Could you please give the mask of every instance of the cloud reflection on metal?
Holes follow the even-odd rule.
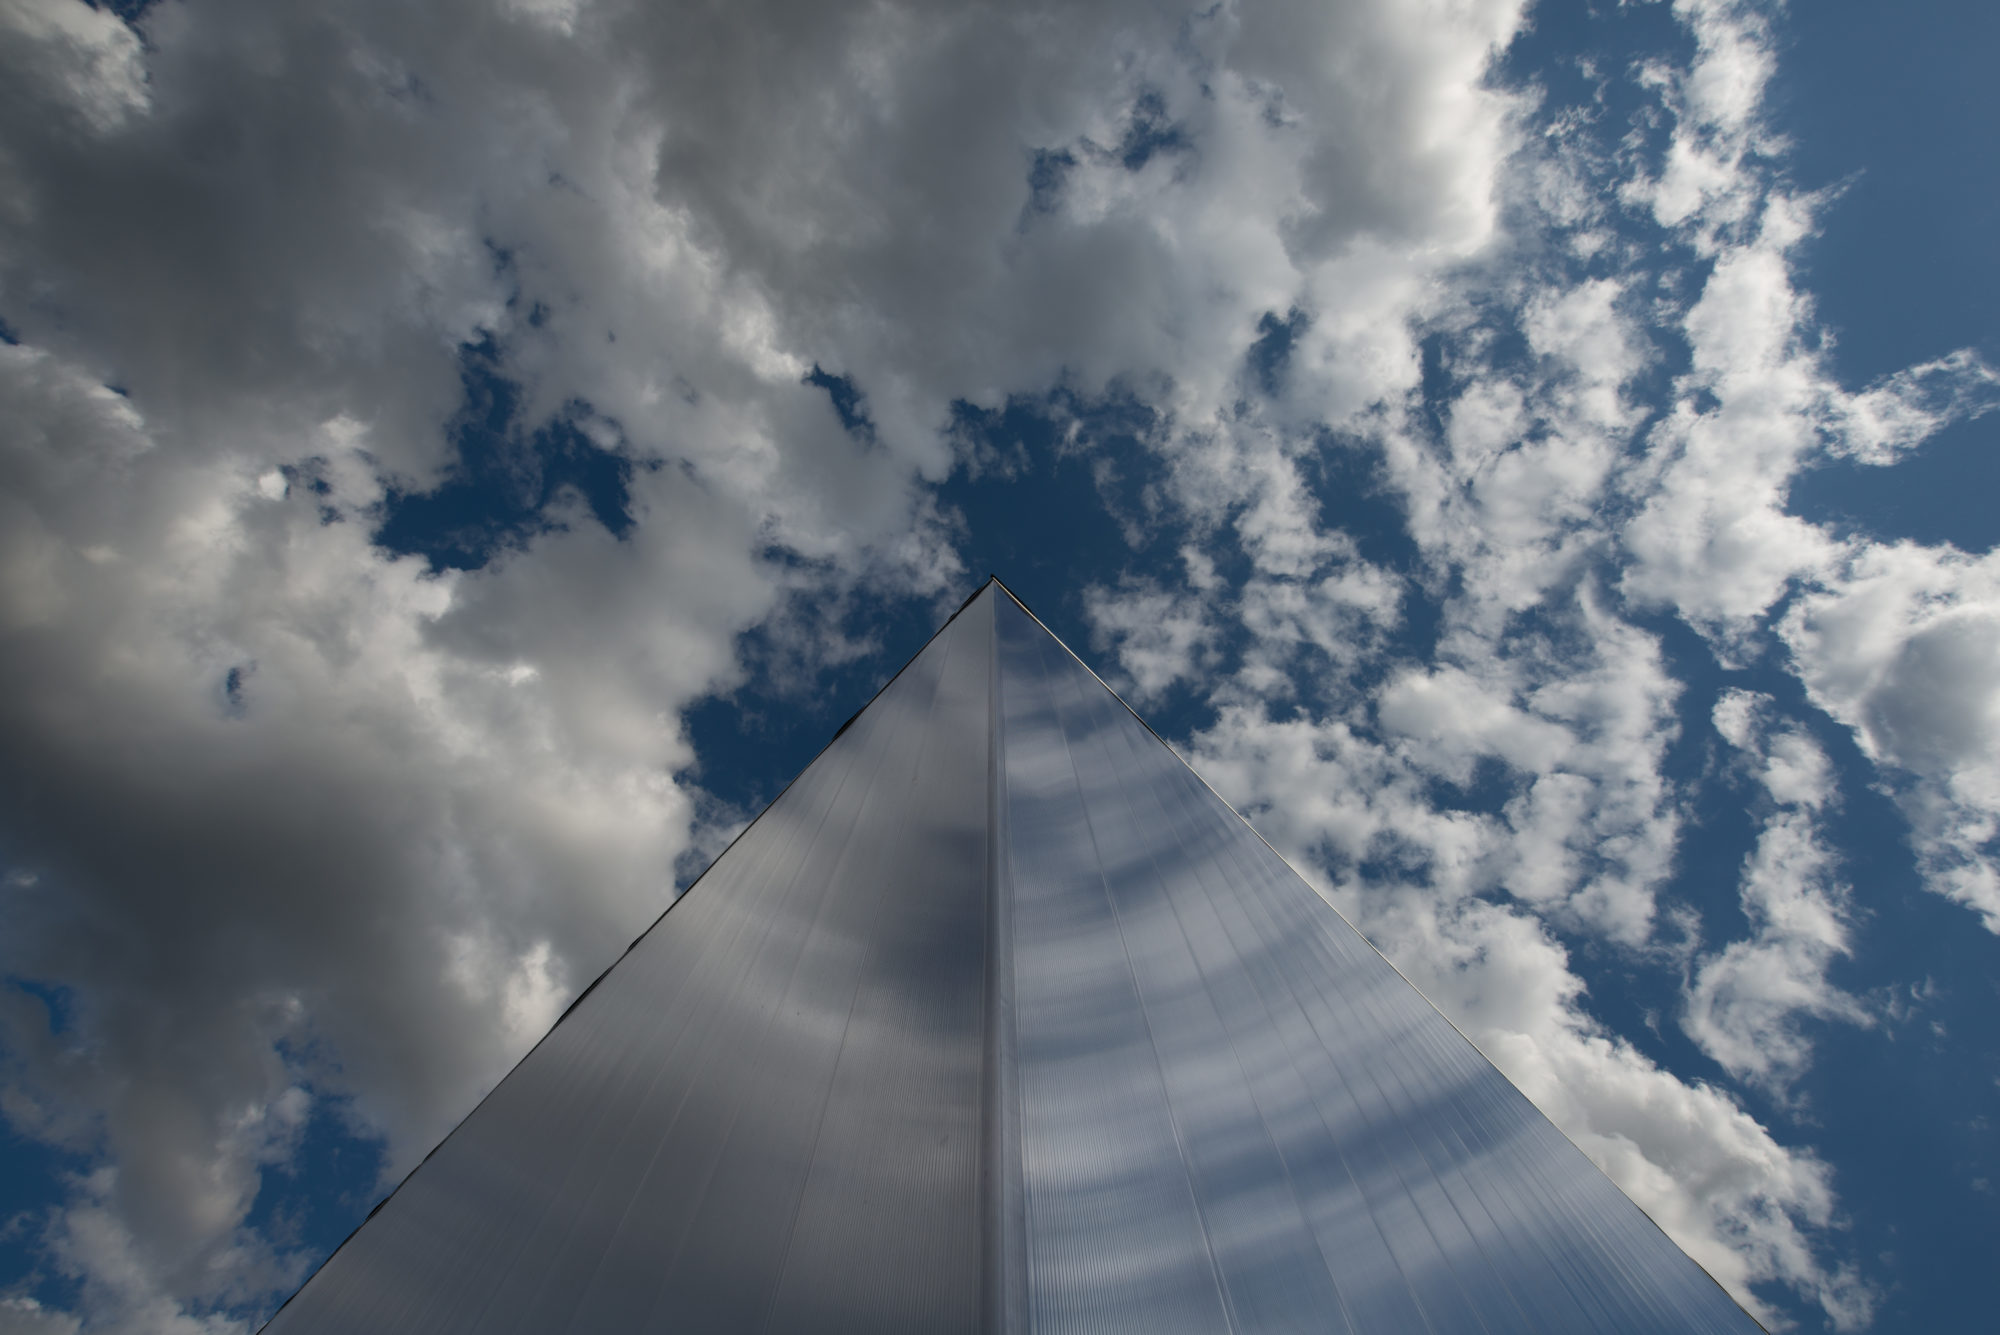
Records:
[[[967,604],[269,1323],[273,1332],[781,1331],[1354,1332],[1756,1331],[1754,1323],[996,581]]]

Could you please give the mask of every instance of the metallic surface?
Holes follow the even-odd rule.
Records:
[[[273,1335],[710,1331],[947,1332],[979,1329],[983,1316],[980,1180],[992,618],[983,608],[959,617],[898,676],[444,1142],[268,1325]]]
[[[857,1331],[1754,1331],[1758,1327],[997,583],[968,604],[271,1321],[274,1332]]]
[[[1073,656],[1009,598],[996,606],[1005,836],[1002,895],[1010,903],[1027,1281],[1026,1312],[1014,1327],[1045,1332],[1337,1331],[1348,1332],[1756,1331],[1757,1325]]]

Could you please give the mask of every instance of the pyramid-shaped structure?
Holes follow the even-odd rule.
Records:
[[[1350,1333],[1752,1332],[1760,1328],[996,580],[977,593],[301,1289],[266,1328],[274,1335],[616,1332],[1343,1332]]]

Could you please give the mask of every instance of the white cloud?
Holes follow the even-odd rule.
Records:
[[[1092,627],[1093,645],[1112,652],[1125,675],[1120,687],[1135,704],[1158,699],[1177,682],[1198,680],[1214,637],[1205,606],[1153,582],[1114,591],[1097,585],[1084,590],[1084,612]]]
[[[1438,344],[1438,377],[1420,388],[1413,359],[1391,369],[1384,337],[1381,382],[1401,386],[1362,410],[1327,384],[1292,376],[1282,403],[1171,453],[1183,507],[1261,567],[1266,532],[1284,535],[1283,552],[1332,552],[1343,538],[1306,507],[1275,513],[1255,501],[1308,445],[1259,443],[1272,424],[1324,421],[1378,443],[1420,554],[1422,594],[1439,606],[1435,653],[1422,665],[1395,662],[1379,637],[1327,650],[1263,610],[1278,569],[1202,595],[1249,636],[1232,677],[1212,694],[1219,721],[1193,740],[1194,762],[1427,988],[1592,1155],[1748,1304],[1756,1282],[1789,1284],[1843,1330],[1867,1324],[1875,1290],[1836,1255],[1833,1174],[1810,1150],[1783,1145],[1724,1091],[1659,1068],[1596,1023],[1553,930],[1605,940],[1634,966],[1688,972],[1686,1027],[1735,1080],[1784,1098],[1810,1060],[1813,1024],[1871,1020],[1828,976],[1853,945],[1854,908],[1825,837],[1837,795],[1830,759],[1805,730],[1771,722],[1769,700],[1727,695],[1715,718],[1774,807],[1738,885],[1749,934],[1702,946],[1687,905],[1665,906],[1689,793],[1664,775],[1681,692],[1657,637],[1635,623],[1666,609],[1702,632],[1725,666],[1772,651],[1769,611],[1802,588],[1782,631],[1817,703],[1893,747],[1935,758],[1944,735],[1915,702],[1940,698],[1981,719],[1986,699],[1970,620],[1903,655],[1915,601],[1875,588],[1866,611],[1840,602],[1887,550],[1833,535],[1786,510],[1797,471],[1834,454],[1886,462],[1942,424],[1987,410],[1993,376],[1974,356],[1955,353],[1855,393],[1834,379],[1791,259],[1825,201],[1778,191],[1759,105],[1776,49],[1760,15],[1736,4],[1680,7],[1697,43],[1694,64],[1642,69],[1672,131],[1666,152],[1650,163],[1637,135],[1608,154],[1587,149],[1580,121],[1520,148],[1507,195],[1526,209],[1491,270],[1475,259],[1408,313]],[[1993,833],[1960,796],[1935,804],[1934,864],[1952,863],[1962,897],[1979,898],[1970,848]],[[1499,761],[1512,796],[1465,811],[1438,797],[1437,780],[1466,785]],[[1656,420],[1639,386],[1680,344],[1692,357]],[[1927,552],[1957,592],[1922,603],[1930,616],[1984,598],[1963,587],[1968,558]],[[1614,213],[1619,199],[1670,230],[1654,251]],[[1571,261],[1612,256],[1627,265],[1618,278],[1575,278]],[[1370,704],[1340,686],[1359,670],[1380,676]],[[1895,675],[1930,685],[1869,698]],[[1843,659],[1836,643],[1880,642]],[[1687,246],[1708,266],[1685,270]]]
[[[1693,369],[1675,386],[1674,404],[1620,484],[1643,508],[1617,538],[1628,558],[1621,589],[1639,602],[1671,606],[1734,661],[1765,651],[1764,625],[1783,606],[1778,634],[1815,703],[1851,728],[1910,821],[1922,871],[1932,888],[1978,911],[1991,929],[2000,929],[2000,773],[1994,766],[1994,702],[2000,691],[1991,554],[1838,535],[1788,511],[1788,488],[1802,470],[1833,457],[1889,465],[1946,425],[1992,411],[2000,375],[1971,350],[1953,351],[1850,391],[1832,374],[1810,300],[1795,285],[1791,255],[1829,201],[1786,195],[1755,159],[1782,146],[1766,142],[1745,91],[1769,76],[1768,55],[1726,54],[1733,46],[1770,44],[1754,14],[1731,3],[1683,5],[1701,46],[1697,65],[1716,61],[1718,93],[1679,101],[1676,148],[1728,168],[1736,183],[1663,221],[1694,227],[1715,265],[1677,329],[1687,338]]]
[[[95,1157],[49,1237],[94,1329],[221,1329],[286,1286],[299,1263],[244,1227],[264,1170],[288,1152],[305,1088],[387,1138],[391,1177],[429,1147],[571,992],[661,907],[697,816],[680,711],[739,677],[735,637],[761,622],[782,642],[836,658],[855,646],[803,636],[852,595],[940,598],[963,576],[925,485],[950,469],[949,404],[1049,389],[1144,391],[1184,433],[1221,426],[1263,313],[1310,310],[1291,380],[1356,408],[1403,384],[1415,362],[1403,320],[1441,269],[1491,240],[1509,104],[1481,75],[1521,19],[1519,0],[1476,0],[1433,14],[1394,4],[930,6],[750,3],[708,16],[619,2],[401,8],[199,0],[151,7],[133,31],[75,0],[0,8],[0,308],[19,343],[0,348],[0,622],[10,637],[0,706],[14,876],[0,898],[6,969],[71,989],[88,1060],[65,1057],[36,1003],[9,996],[5,1103],[18,1128]],[[369,543],[385,495],[436,479],[462,392],[460,347],[487,337],[530,430],[563,414],[631,462],[631,532],[614,542],[570,500],[547,531],[476,572],[434,575]],[[1248,522],[1272,570],[1267,616],[1321,646],[1394,620],[1401,586],[1312,534],[1279,446],[1265,444],[1268,484]],[[859,441],[802,378],[814,364],[854,377],[876,430]],[[1156,112],[1168,141],[1135,171],[1122,162],[1133,126]],[[1194,625],[1158,646],[1154,680],[1201,644]],[[1030,191],[1036,153],[1071,163],[1043,198]]]
[[[1837,398],[1834,408],[1833,451],[1867,464],[1884,465],[1892,463],[1949,424],[1982,416],[2000,405],[2000,374],[1963,348],[1944,357],[1888,375],[1865,391]]]
[[[81,1326],[80,1319],[71,1314],[47,1309],[34,1299],[26,1297],[0,1298],[0,1335],[76,1335]]]
[[[1247,636],[1198,757],[1571,1134],[1734,1292],[1771,1280],[1816,1296],[1844,1326],[1866,1319],[1867,1290],[1825,1255],[1835,1201],[1827,1165],[1763,1129],[1723,1092],[1663,1070],[1593,1021],[1556,930],[1656,961],[1682,798],[1663,773],[1681,687],[1620,598],[1673,612],[1739,654],[1791,589],[1781,635],[1816,704],[1852,728],[1910,813],[1934,883],[1999,920],[1992,625],[2000,615],[1990,558],[1838,539],[1785,511],[1790,479],[1828,453],[1885,463],[1993,403],[1993,372],[1955,353],[1851,393],[1831,378],[1790,258],[1824,203],[1773,190],[1759,108],[1776,47],[1754,9],[1684,2],[1695,60],[1643,69],[1672,134],[1663,155],[1526,133],[1534,101],[1490,86],[1488,62],[1523,22],[1521,3],[965,6],[743,3],[714,18],[609,0],[436,10],[191,0],[150,10],[146,40],[80,2],[7,3],[0,49],[0,307],[23,343],[0,348],[0,623],[12,638],[0,700],[9,798],[40,833],[1,899],[8,967],[75,987],[97,1055],[65,1067],[31,1006],[10,1008],[8,1115],[31,1134],[103,1152],[58,1236],[98,1325],[169,1326],[292,1265],[241,1228],[302,1079],[390,1138],[393,1171],[419,1154],[661,902],[698,820],[680,711],[738,678],[736,635],[761,623],[810,664],[859,652],[826,618],[860,590],[938,598],[962,575],[926,486],[953,467],[949,406],[1050,389],[1144,397],[1185,539],[1185,585],[1088,571],[1090,619],[1142,700],[1206,677]],[[435,576],[368,543],[384,488],[434,479],[460,395],[458,346],[490,333],[531,427],[567,410],[633,463],[630,534],[614,543],[580,512],[483,571]],[[1689,1018],[1729,1071],[1779,1084],[1806,1059],[1800,1017],[1852,1019],[1824,972],[1846,946],[1846,908],[1814,829],[1832,794],[1824,756],[1797,730],[1757,733],[1773,817],[1740,886],[1753,932],[1701,958]],[[1378,446],[1419,553],[1415,570],[1385,568],[1329,524],[1307,479],[1326,425]],[[1714,261],[1704,280],[1645,271],[1620,201]],[[1264,313],[1303,316],[1274,395],[1245,372]],[[863,443],[801,379],[815,365],[855,379],[875,432]],[[1440,807],[1435,782],[1471,783],[1488,757],[1509,771],[1497,811]],[[1440,432],[1423,421],[1418,334],[1450,336]],[[1654,426],[1635,386],[1684,339],[1693,359]],[[1417,599],[1441,607],[1434,662],[1389,658]],[[339,1061],[302,1069],[276,1046],[309,1037]],[[1230,578],[1206,545],[1234,544],[1250,573]],[[1527,355],[1501,362],[1495,308]],[[1739,747],[1756,708],[1717,716]],[[1274,701],[1325,701],[1277,723]]]
[[[1764,1321],[1776,1320],[1750,1286],[1776,1280],[1818,1298],[1844,1327],[1865,1322],[1869,1292],[1851,1274],[1827,1268],[1818,1257],[1813,1233],[1834,1221],[1834,1197],[1829,1168],[1809,1152],[1782,1145],[1725,1093],[1667,1072],[1588,1017],[1579,1004],[1584,990],[1563,949],[1535,917],[1476,897],[1477,865],[1495,846],[1490,822],[1430,806],[1418,777],[1340,723],[1273,719],[1251,708],[1233,707],[1195,741],[1191,761],[1297,866],[1320,881],[1326,893],[1482,1050],[1683,1247]],[[1363,879],[1354,866],[1364,856],[1397,864],[1401,880]]]
[[[1753,933],[1700,960],[1689,987],[1684,1026],[1699,1046],[1738,1079],[1762,1087],[1782,1099],[1810,1061],[1811,1046],[1799,1023],[1804,1016],[1867,1024],[1868,1015],[1855,999],[1830,984],[1826,974],[1833,960],[1850,952],[1846,887],[1835,880],[1832,857],[1804,812],[1793,810],[1777,813],[1766,825],[1743,871],[1741,899]]]
[[[1822,748],[1799,728],[1779,725],[1771,697],[1733,688],[1720,697],[1712,713],[1718,732],[1739,752],[1775,809],[1766,814],[1757,842],[1743,864],[1738,896],[1752,933],[1694,961],[1682,1025],[1700,1047],[1739,1080],[1759,1087],[1783,1103],[1811,1060],[1811,1041],[1801,1022],[1808,1018],[1869,1025],[1873,1018],[1856,999],[1832,984],[1827,974],[1835,961],[1852,953],[1852,890],[1838,876],[1838,861],[1823,824],[1837,800],[1832,764]]]
[[[1863,750],[1882,767],[1886,784],[1909,819],[1921,866],[1931,887],[1979,912],[1990,931],[2000,932],[2000,553],[1979,556],[1905,543],[1860,547],[1825,585],[1801,598],[1781,623],[1780,632],[1815,703],[1851,728]]]
[[[1712,710],[1712,723],[1724,740],[1756,762],[1755,776],[1770,798],[1781,806],[1795,806],[1814,813],[1836,800],[1832,762],[1822,748],[1797,727],[1775,727],[1775,702],[1767,695],[1737,687],[1722,692]]]
[[[137,35],[111,12],[78,4],[39,3],[35,0],[0,0],[0,71],[3,75],[9,120],[31,113],[50,118],[57,133],[108,133],[132,116],[147,111],[149,101],[141,45]],[[29,184],[11,171],[5,157],[0,157],[0,170],[11,187]],[[11,209],[32,209],[35,200],[9,192]]]
[[[1461,609],[1487,634],[1498,633],[1504,616],[1527,609],[1578,577],[1602,545],[1601,515],[1609,486],[1643,411],[1626,387],[1649,361],[1642,330],[1619,280],[1595,279],[1570,286],[1555,280],[1527,296],[1518,317],[1536,364],[1527,376],[1484,365],[1491,335],[1466,326],[1470,310],[1449,311],[1440,322],[1463,338],[1467,354],[1452,369],[1467,381],[1448,406],[1442,439],[1433,448],[1419,422],[1406,420],[1385,439],[1390,476],[1407,499],[1411,531],[1433,559],[1447,564],[1467,586]]]
[[[81,1305],[86,1329],[121,1335],[240,1335],[244,1324],[218,1316],[192,1316],[159,1288],[158,1262],[138,1240],[118,1209],[104,1204],[116,1175],[100,1171],[86,1188],[82,1200],[65,1210],[51,1249],[58,1264],[70,1277],[88,1281]],[[297,1261],[274,1274],[267,1255],[229,1256],[234,1279],[298,1282],[304,1271]]]
[[[1774,46],[1763,11],[1740,0],[1675,0],[1675,13],[1696,41],[1695,59],[1683,70],[1659,60],[1645,65],[1641,78],[1661,91],[1665,109],[1675,118],[1675,130],[1658,171],[1641,170],[1620,192],[1627,201],[1647,206],[1661,226],[1689,226],[1707,247],[1717,243],[1719,229],[1742,221],[1755,213],[1760,184],[1749,159],[1781,149],[1761,125],[1762,95],[1775,67]]]
[[[72,989],[85,1057],[36,1062],[33,1045],[13,1043],[12,1084],[90,1115],[62,1137],[73,1150],[105,1150],[118,1170],[68,1215],[57,1236],[104,1324],[162,1310],[169,1297],[254,1302],[296,1270],[240,1231],[266,1165],[286,1159],[303,1110],[296,1080],[352,1095],[357,1115],[390,1138],[393,1172],[419,1155],[548,1021],[574,960],[600,960],[664,903],[673,857],[686,842],[687,800],[666,778],[688,753],[661,701],[687,700],[729,669],[727,617],[703,623],[694,600],[617,641],[610,661],[568,639],[579,606],[485,622],[481,602],[513,594],[525,564],[474,577],[429,578],[417,560],[387,561],[369,546],[359,498],[342,487],[272,500],[253,462],[179,457],[126,405],[48,355],[4,350],[7,490],[7,791],[18,853],[37,875],[7,890],[7,970]],[[689,577],[754,579],[745,557],[704,559],[693,539],[715,524],[700,504],[682,506],[677,553],[614,544],[582,527],[549,541],[550,554],[599,567],[672,556]],[[285,1059],[276,1043],[298,1054],[321,1044],[338,1066]],[[452,944],[469,934],[494,948],[455,957]],[[319,504],[346,508],[347,521],[321,523]]]
[[[1532,774],[1555,768],[1573,747],[1574,737],[1559,725],[1520,710],[1504,699],[1494,699],[1477,680],[1461,668],[1447,666],[1425,672],[1411,671],[1395,679],[1377,696],[1378,717],[1387,734],[1413,743],[1424,767],[1462,784],[1471,782],[1473,762],[1481,756],[1495,755],[1519,771]]]
[[[1722,637],[1740,636],[1794,579],[1826,569],[1839,552],[1835,538],[1784,508],[1789,480],[1818,445],[1821,408],[1832,390],[1815,355],[1800,344],[1800,326],[1809,308],[1793,289],[1786,253],[1808,224],[1802,205],[1778,198],[1771,203],[1753,240],[1723,251],[1685,321],[1695,367],[1678,387],[1675,408],[1654,430],[1647,463],[1633,471],[1645,507],[1620,536],[1633,561],[1624,578],[1624,590],[1638,600],[1668,602],[1693,624]]]

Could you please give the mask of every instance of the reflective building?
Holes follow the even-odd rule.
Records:
[[[334,1255],[266,1327],[274,1334],[474,1332],[1254,1332],[1751,1332],[1760,1328],[997,581],[976,595]]]

